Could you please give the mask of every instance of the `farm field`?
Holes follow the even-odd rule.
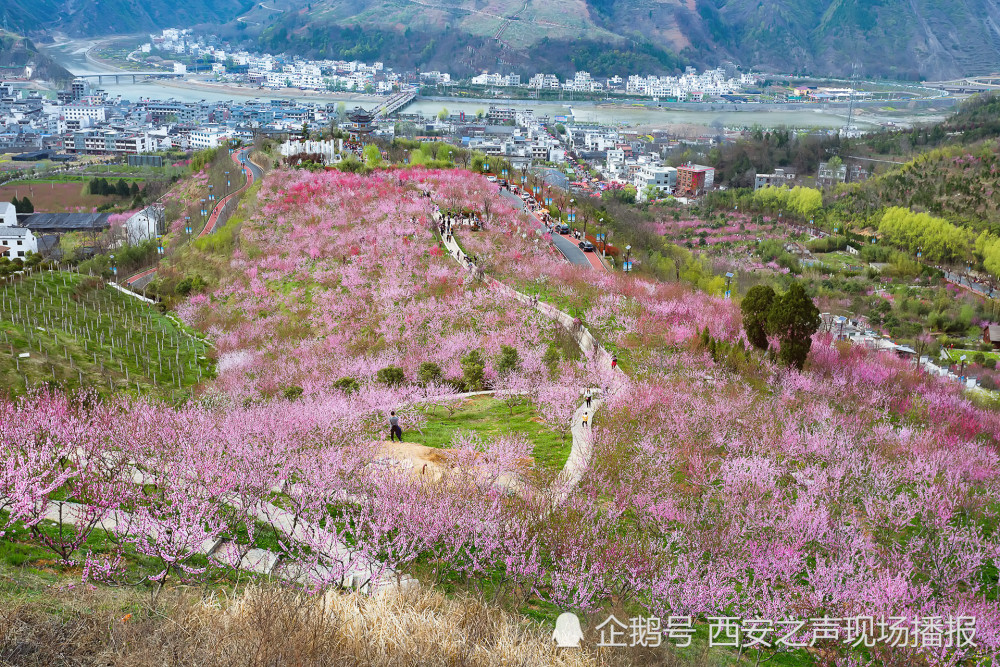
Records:
[[[36,212],[91,212],[99,206],[110,202],[117,203],[121,202],[121,198],[87,194],[87,183],[82,181],[60,182],[53,181],[40,183],[20,182],[0,186],[0,201],[9,201],[15,197],[21,198],[28,196],[32,203]]]
[[[172,399],[183,395],[202,378],[211,375],[211,363],[206,357],[208,348],[183,330],[178,324],[154,308],[107,286],[101,280],[73,273],[41,271],[26,277],[13,277],[0,286],[0,376],[5,391],[21,393],[28,388],[44,384],[68,391],[91,389],[102,393],[127,392]]]

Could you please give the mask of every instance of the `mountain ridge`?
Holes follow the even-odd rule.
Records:
[[[272,0],[266,4],[240,0],[196,0],[180,5],[163,0],[102,2],[99,12],[91,0],[8,0],[0,10],[0,20],[19,24],[31,36],[56,29],[72,36],[92,36],[200,24],[220,24],[215,34],[247,46],[311,57],[381,60],[396,68],[439,69],[461,76],[482,71],[552,72],[563,75],[583,68],[597,75],[676,72],[685,64],[712,68],[727,60],[769,72],[847,77],[857,68],[862,76],[904,79],[945,79],[1000,70],[1000,5],[993,0],[775,0],[541,0]]]

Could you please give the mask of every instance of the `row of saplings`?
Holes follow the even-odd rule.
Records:
[[[487,361],[480,349],[474,349],[461,358],[462,378],[445,378],[440,365],[434,362],[423,362],[418,369],[416,378],[411,378],[420,386],[449,385],[458,392],[479,391],[487,388],[486,366]],[[502,377],[518,370],[521,364],[520,356],[516,348],[503,344],[493,362],[493,367],[497,374]],[[392,387],[400,386],[409,381],[404,370],[396,366],[387,366],[376,372],[376,379],[379,383]],[[344,377],[334,383],[334,388],[349,394],[360,389],[360,383],[356,378]],[[558,351],[550,347],[543,359],[550,369],[559,361]],[[302,387],[292,386],[285,389],[283,393],[285,398],[294,400],[303,394]]]

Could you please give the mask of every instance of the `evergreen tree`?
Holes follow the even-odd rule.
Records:
[[[133,198],[137,197],[140,193],[139,185],[135,182],[133,182],[130,189],[130,193]]]
[[[29,198],[26,196],[21,199],[21,212],[26,213],[33,213],[34,209],[33,205]]]
[[[485,376],[485,363],[479,350],[475,349],[461,358],[460,364],[462,369],[467,391],[478,391],[483,388]]]
[[[119,179],[116,185],[115,190],[115,194],[120,197],[128,197],[130,192],[129,188],[127,184],[123,179]]]
[[[743,320],[743,325],[749,342],[756,348],[766,351],[768,344],[766,326],[768,315],[776,296],[774,290],[768,285],[756,285],[748,291],[741,304],[741,309]]]
[[[506,345],[502,345],[499,358],[495,364],[495,370],[502,375],[516,371],[520,365],[520,357],[516,348]]]
[[[22,207],[21,201],[15,196],[9,201],[14,207],[16,212],[21,213]]]
[[[768,334],[778,336],[780,340],[779,361],[802,370],[811,346],[811,337],[818,329],[821,323],[819,311],[800,283],[795,282],[790,287],[787,293],[775,299],[768,311],[766,326]]]

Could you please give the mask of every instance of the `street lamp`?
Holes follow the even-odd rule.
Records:
[[[630,257],[631,245],[626,245],[625,249],[626,252],[623,264],[623,271],[630,272],[632,267],[631,266]]]
[[[191,221],[191,217],[189,216],[185,216],[185,231],[189,236],[192,232]]]
[[[922,256],[922,247],[918,247],[917,255],[916,253],[917,258],[921,258]]]
[[[229,171],[225,171],[226,181],[226,194],[228,197],[229,190],[231,186],[230,176],[230,172]]]
[[[726,285],[725,298],[729,299],[731,295],[731,283],[734,276],[733,272],[728,272],[725,274],[726,280]]]
[[[968,355],[962,355],[960,358],[961,365],[960,366],[960,374],[959,374],[961,379],[964,379],[964,366],[966,362],[967,356]]]
[[[110,254],[111,266],[112,264],[111,269],[115,278],[117,275],[117,268],[114,254]]]
[[[162,236],[157,236],[158,245],[157,246],[157,250],[158,254],[162,256],[164,254],[164,250],[162,240]]]
[[[210,184],[209,186],[208,184],[208,192],[209,190],[208,199],[210,201],[214,201],[215,198],[213,190],[215,186]]]

